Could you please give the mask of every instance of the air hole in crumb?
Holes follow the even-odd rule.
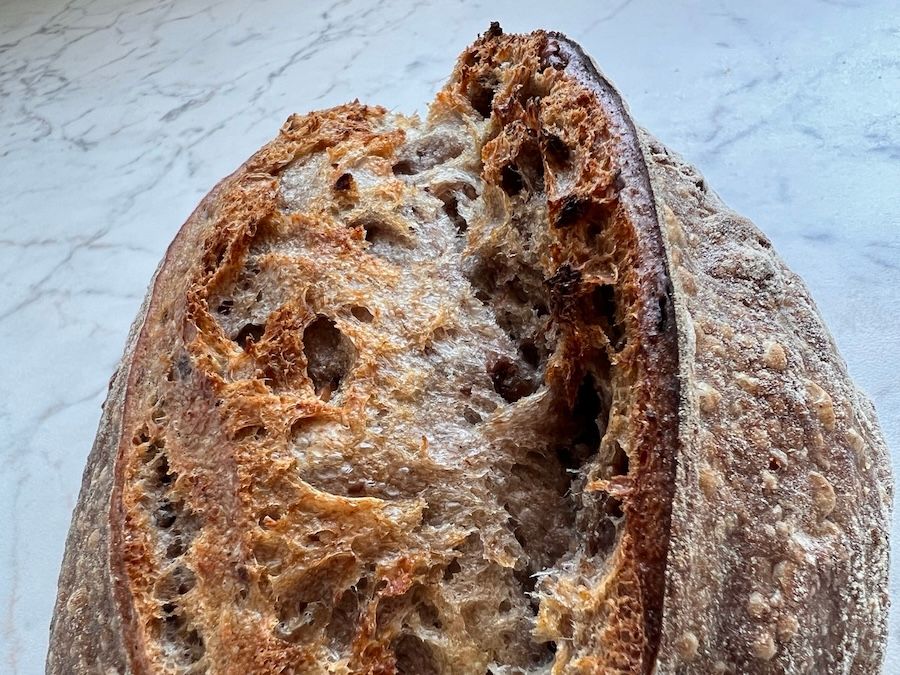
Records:
[[[510,403],[516,402],[522,398],[531,394],[537,389],[534,382],[523,370],[519,365],[504,355],[490,357],[487,364],[487,371],[495,391],[505,400]]]
[[[514,196],[520,193],[524,185],[521,173],[514,165],[505,165],[501,171],[500,182],[500,186],[507,195]]]
[[[629,459],[627,453],[616,440],[611,460],[609,463],[609,469],[612,476],[627,475],[629,472]]]
[[[184,643],[187,648],[186,660],[191,663],[194,663],[200,659],[205,652],[204,642],[198,631],[195,629],[190,629],[185,635]]]
[[[603,232],[604,227],[602,222],[597,221],[593,221],[588,224],[587,231],[586,231],[588,240],[593,240],[599,237]]]
[[[359,321],[363,323],[369,323],[374,319],[373,315],[370,310],[365,307],[359,305],[351,307],[351,314]]]
[[[477,193],[474,187],[470,183],[461,182],[439,187],[434,190],[434,194],[442,203],[442,208],[456,228],[458,234],[464,233],[468,228],[468,223],[465,218],[459,211],[460,194],[470,201],[477,197]]]
[[[325,629],[325,633],[333,650],[343,654],[350,646],[358,630],[359,619],[361,610],[365,603],[363,589],[358,586],[346,589],[341,595],[334,606],[328,623]]]
[[[361,498],[367,496],[367,486],[365,482],[357,480],[348,483],[346,489],[347,496],[353,498]]]
[[[169,465],[166,455],[161,452],[158,456],[159,458],[156,467],[156,475],[155,477],[158,485],[166,486],[173,482],[177,476],[173,473],[170,473]]]
[[[177,536],[173,541],[168,544],[165,555],[169,559],[174,559],[183,555],[186,551],[185,545],[181,537]]]
[[[444,580],[448,580],[452,579],[455,575],[461,572],[461,567],[457,559],[455,557],[446,567],[444,571],[443,576]]]
[[[258,520],[259,525],[263,527],[270,527],[282,517],[282,509],[276,505],[269,505],[262,510],[259,515]]]
[[[290,436],[294,438],[307,430],[314,422],[314,418],[310,417],[303,417],[296,420],[291,424],[290,431]]]
[[[166,653],[175,663],[179,672],[185,671],[188,667],[200,660],[205,652],[204,642],[199,632],[194,628],[190,627],[181,611],[174,605],[167,604],[162,607],[164,615],[161,621],[157,623],[160,641],[164,644]]]
[[[535,368],[539,366],[541,358],[538,350],[533,340],[523,340],[519,345],[519,350],[524,362]]]
[[[495,88],[482,81],[476,81],[469,84],[468,97],[472,106],[482,117],[487,118],[491,116],[492,112],[493,99],[495,94]]]
[[[441,630],[443,626],[438,609],[429,600],[420,600],[418,603],[418,611],[419,617],[423,624],[436,629]]]
[[[175,360],[175,372],[180,380],[186,380],[191,372],[191,361],[189,356],[185,353],[181,353]]]
[[[658,296],[658,312],[657,329],[660,333],[664,332],[668,321],[668,302],[666,296]]]
[[[482,418],[480,414],[469,406],[465,406],[463,410],[463,416],[466,421],[473,425],[478,424],[482,422]]]
[[[609,284],[603,284],[595,287],[592,293],[592,307],[595,321],[605,333],[610,344],[615,351],[620,351],[625,344],[625,334],[618,320],[615,287]]]
[[[356,352],[354,345],[336,326],[332,319],[319,315],[303,332],[303,349],[307,362],[307,373],[311,380],[316,393],[323,400],[328,401],[341,385],[355,360]]]
[[[516,540],[520,545],[523,551],[527,551],[528,542],[523,529],[514,519],[511,519],[512,529],[513,534]]]
[[[395,175],[413,175],[415,172],[411,161],[407,160],[402,160],[397,162],[393,165],[392,170]]]
[[[606,501],[606,511],[611,517],[619,519],[624,516],[621,500],[610,497],[608,497]]]
[[[521,145],[516,156],[515,163],[517,170],[521,177],[526,187],[533,192],[539,192],[543,190],[544,186],[544,162],[539,144],[534,140],[528,140]]]
[[[193,571],[181,564],[177,564],[169,571],[161,576],[154,587],[154,591],[157,598],[164,599],[173,599],[186,594],[196,585],[196,577]]]
[[[560,464],[566,471],[577,472],[598,449],[602,435],[598,423],[598,418],[603,409],[603,405],[591,375],[587,375],[580,385],[572,411],[571,418],[577,430],[572,438],[571,443],[558,448],[557,455]]]
[[[338,191],[346,191],[350,189],[353,185],[354,180],[352,174],[348,173],[344,173],[339,176],[334,185],[334,189]]]
[[[327,611],[321,602],[310,602],[302,601],[288,602],[283,604],[279,612],[280,621],[276,625],[275,630],[276,636],[284,640],[295,643],[302,643],[313,637],[317,631],[317,627],[325,616]]]
[[[556,217],[554,224],[557,228],[565,228],[576,224],[584,217],[588,210],[588,203],[584,200],[575,195],[567,195],[563,200]]]
[[[396,662],[396,671],[398,675],[437,675],[439,671],[435,657],[431,647],[415,635],[405,633],[395,640],[392,644]]]
[[[242,327],[233,340],[243,349],[246,349],[250,343],[255,343],[260,341],[265,331],[265,326],[260,324],[248,323]]]
[[[173,526],[177,518],[177,509],[170,501],[165,500],[156,508],[155,519],[156,525],[162,529],[168,529]]]
[[[263,426],[255,425],[251,425],[237,430],[233,436],[233,440],[238,441],[242,441],[251,438],[258,440],[264,439],[267,435],[267,429]]]
[[[217,313],[224,316],[229,316],[234,306],[234,301],[230,299],[226,299],[221,302],[216,309]]]
[[[462,154],[466,146],[459,135],[443,130],[436,130],[410,141],[401,151],[400,156],[392,168],[394,175],[411,175],[429,170],[443,163],[448,162]]]
[[[464,233],[468,228],[468,224],[465,218],[459,213],[458,206],[458,198],[456,194],[452,192],[439,197],[443,205],[443,209],[459,234]]]
[[[498,612],[505,613],[510,611],[512,607],[511,603],[507,599],[500,602],[498,608]]]
[[[388,223],[373,217],[368,217],[353,223],[353,227],[361,227],[365,232],[364,238],[372,247],[389,246],[408,246],[409,242],[402,232],[399,231]]]
[[[563,169],[568,167],[571,154],[567,145],[556,134],[547,134],[545,137],[546,151],[546,156],[551,167],[558,169]]]

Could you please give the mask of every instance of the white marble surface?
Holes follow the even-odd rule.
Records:
[[[580,41],[621,88],[638,120],[701,167],[718,193],[765,229],[789,264],[805,277],[857,380],[876,402],[889,444],[900,454],[900,15],[894,0],[709,1],[451,2],[240,0],[0,0],[0,346],[0,383],[0,510],[6,514],[0,533],[0,673],[41,673],[64,538],[107,385],[149,278],[169,240],[204,192],[271,136],[289,113],[334,105],[356,97],[404,111],[422,110],[462,47],[496,18],[510,31],[555,27]],[[889,672],[900,672],[900,621],[892,622]]]

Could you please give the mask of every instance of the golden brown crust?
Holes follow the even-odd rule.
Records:
[[[504,35],[494,27],[463,54],[424,124],[357,103],[286,121],[280,135],[207,196],[167,251],[110,393],[69,538],[52,633],[48,672],[581,672],[875,672],[883,650],[890,475],[872,409],[853,388],[809,297],[757,232],[707,193],[698,175],[634,126],[618,94],[578,47],[559,34]],[[100,651],[89,637],[107,635]]]

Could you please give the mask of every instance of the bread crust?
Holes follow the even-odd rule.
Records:
[[[110,381],[96,438],[87,460],[80,491],[67,540],[58,585],[58,593],[51,621],[46,671],[50,675],[69,673],[135,673],[126,626],[131,619],[129,605],[122,602],[122,576],[114,567],[111,542],[118,540],[122,533],[114,531],[117,509],[113,497],[116,493],[117,459],[127,433],[123,433],[123,419],[129,406],[129,390],[135,386],[132,364],[147,348],[146,321],[152,311],[155,299],[168,292],[172,279],[184,266],[177,261],[190,258],[197,245],[198,225],[204,222],[226,186],[242,171],[243,167],[221,181],[207,194],[178,231],[155,271],[147,293],[129,331],[123,356]]]
[[[851,382],[844,363],[803,282],[785,266],[765,236],[748,220],[731,211],[708,189],[701,173],[642,130],[639,137],[649,166],[675,288],[682,390],[679,462],[667,574],[667,593],[658,672],[875,673],[880,670],[886,636],[889,523],[893,488],[887,451],[871,403]]]
[[[756,227],[722,205],[695,170],[634,124],[617,91],[576,44],[556,32],[506,37],[493,28],[462,56],[453,80],[440,96],[454,105],[468,105],[463,93],[479,85],[481,55],[515,53],[524,63],[557,70],[556,79],[598,111],[592,123],[602,127],[617,180],[616,211],[634,234],[635,319],[628,337],[637,339],[635,404],[643,416],[636,443],[653,449],[648,458],[631,454],[633,479],[622,502],[626,521],[601,611],[584,602],[598,617],[595,652],[569,665],[572,672],[824,672],[875,673],[881,664],[886,627],[888,526],[892,486],[886,451],[871,404],[855,388],[802,282],[789,272]],[[165,504],[191,504],[179,518],[190,524],[196,513],[219,522],[242,519],[248,476],[273,470],[242,451],[239,441],[261,413],[269,433],[287,433],[298,416],[288,392],[242,391],[240,397],[256,396],[263,413],[229,409],[234,383],[218,375],[204,379],[159,355],[188,353],[199,371],[234,348],[203,336],[221,334],[210,315],[211,287],[235,273],[256,230],[278,207],[278,172],[302,155],[325,150],[340,156],[343,141],[388,158],[404,140],[403,131],[385,133],[385,110],[355,104],[287,121],[280,136],[217,186],[191,215],[166,253],[130,335],[121,367],[114,376],[68,537],[52,626],[47,673],[154,672],[163,668],[163,653],[151,642],[147,618],[158,611],[140,599],[160,583],[160,568],[140,513],[147,494],[133,488],[152,467],[165,481]],[[262,626],[235,623],[226,625],[212,648],[222,650],[221,664],[254,672],[319,672],[302,644],[285,647]],[[184,378],[193,398],[175,401],[183,431],[201,439],[183,460],[173,454],[161,470],[156,445],[184,443],[176,437],[156,439],[154,423],[145,423],[157,382]],[[250,558],[240,531],[222,530],[215,550],[186,554],[204,578],[222,578],[222,588],[203,588],[206,594],[246,593],[246,569],[235,576],[233,559]],[[562,616],[542,606],[537,629],[553,637]],[[393,656],[373,651],[368,672],[392,672]],[[549,183],[550,218],[561,218],[564,193]],[[343,174],[336,183],[343,195],[357,188]],[[203,479],[217,465],[232,479]],[[287,333],[308,327],[284,316]],[[575,187],[594,190],[601,179],[595,176]],[[503,169],[486,155],[485,173]],[[200,599],[192,611],[215,612]],[[212,412],[225,401],[221,420]]]

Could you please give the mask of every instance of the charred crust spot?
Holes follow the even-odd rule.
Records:
[[[486,38],[492,38],[499,37],[503,35],[503,30],[498,21],[492,21],[485,35]]]

